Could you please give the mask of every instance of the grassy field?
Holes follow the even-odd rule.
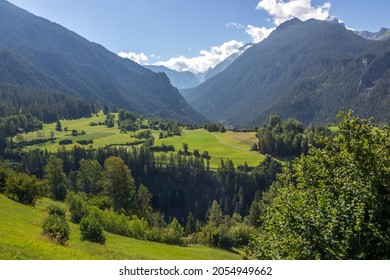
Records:
[[[234,132],[230,131],[223,133],[215,132],[211,133],[204,129],[198,129],[196,130],[189,130],[183,131],[182,135],[178,136],[161,139],[156,139],[155,145],[159,146],[163,144],[168,145],[173,145],[176,150],[183,149],[183,143],[187,143],[189,147],[189,151],[192,152],[196,149],[198,149],[202,155],[202,151],[207,151],[211,157],[210,164],[211,167],[219,167],[221,159],[232,159],[235,165],[243,164],[245,161],[250,166],[256,166],[261,163],[264,158],[264,156],[256,152],[250,150],[251,146],[256,142],[256,137],[254,132],[245,133],[241,132]]]
[[[3,195],[0,195],[0,259],[4,260],[11,259],[27,259],[32,260],[45,259],[58,260],[67,259],[72,260],[85,259],[89,260],[100,259],[106,260],[113,259],[139,259],[143,260],[152,259],[156,260],[161,259],[194,260],[214,259],[231,260],[240,259],[240,256],[226,251],[203,246],[192,246],[182,247],[144,241],[134,239],[106,233],[106,245],[101,245],[85,241],[80,241],[80,234],[77,225],[70,223],[71,230],[70,239],[66,246],[57,245],[41,233],[41,226],[46,214],[45,210],[48,205],[54,202],[45,198],[38,201],[35,207],[27,206],[17,203],[7,198]],[[61,203],[55,202],[61,206],[66,207]]]
[[[110,144],[116,144],[121,145],[138,140],[130,137],[130,134],[121,133],[116,126],[109,128],[104,125],[91,126],[90,123],[93,122],[97,123],[105,121],[106,117],[103,113],[100,113],[89,118],[83,118],[75,120],[61,120],[63,131],[56,131],[55,129],[56,123],[45,124],[43,130],[29,133],[23,136],[25,140],[31,140],[39,138],[39,134],[45,138],[50,138],[52,132],[54,132],[54,137],[58,139],[54,143],[48,142],[44,144],[30,146],[26,149],[46,149],[49,151],[56,151],[60,146],[58,142],[63,139],[69,139],[73,140],[73,144],[65,145],[66,148],[71,148],[75,145],[80,145],[75,142],[81,140],[93,140],[93,147],[103,147]],[[72,136],[72,130],[76,129],[79,133],[83,131],[87,134],[84,135]],[[68,131],[64,131],[66,127]]]
[[[250,166],[256,166],[263,160],[264,156],[256,152],[250,151],[251,147],[257,140],[254,132],[235,132],[229,131],[225,133],[215,132],[211,133],[203,129],[189,130],[184,129],[181,136],[177,136],[159,139],[159,131],[152,131],[155,138],[154,146],[169,145],[173,145],[176,151],[183,148],[183,143],[189,144],[189,151],[192,152],[197,148],[201,153],[206,150],[211,157],[210,166],[216,169],[220,164],[220,159],[231,159],[236,166],[246,162]],[[104,122],[106,116],[102,113],[89,118],[83,118],[76,120],[61,120],[63,131],[55,131],[56,123],[45,124],[43,130],[28,133],[23,135],[24,140],[28,141],[40,138],[50,138],[53,131],[56,142],[49,141],[43,144],[33,145],[24,148],[29,150],[38,149],[46,149],[51,152],[57,151],[60,146],[59,141],[65,139],[72,139],[74,144],[64,145],[65,149],[70,149],[77,144],[77,140],[93,140],[92,148],[114,145],[120,146],[140,140],[131,137],[134,133],[130,132],[121,134],[116,125],[110,129],[106,125],[90,126],[91,122],[97,123]],[[85,131],[84,135],[72,136],[72,129],[76,129],[79,133]],[[88,144],[83,147],[89,147]],[[63,130],[67,127],[67,131]],[[161,155],[163,153],[156,153]]]

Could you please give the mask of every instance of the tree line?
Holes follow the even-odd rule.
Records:
[[[311,145],[317,145],[315,139],[315,135],[330,135],[331,131],[328,128],[319,126],[315,128],[310,126],[304,129],[303,124],[297,120],[292,118],[282,121],[278,115],[271,115],[265,125],[257,130],[258,143],[251,148],[258,151],[263,154],[268,154],[277,157],[296,157],[307,153]]]

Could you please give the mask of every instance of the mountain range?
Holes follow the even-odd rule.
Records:
[[[381,28],[378,32],[360,31],[355,31],[355,33],[362,37],[366,39],[373,40],[386,40],[390,38],[390,29],[386,28]]]
[[[209,121],[221,121],[237,127],[246,127],[262,125],[272,113],[285,118],[294,117],[306,124],[328,124],[335,121],[335,117],[340,110],[353,110],[362,117],[372,117],[379,122],[390,122],[390,49],[389,30],[384,28],[377,33],[349,31],[345,25],[334,19],[326,21],[293,19],[282,24],[266,39],[255,45],[247,45],[214,68],[200,75],[195,75],[189,72],[181,73],[164,68],[148,66],[149,70],[130,60],[121,58],[98,44],[89,41],[59,25],[25,11],[4,0],[0,0],[0,85],[17,85],[9,88],[35,91],[55,92],[129,110],[150,117],[170,119],[186,123],[202,124]],[[179,93],[179,88],[190,104]]]
[[[81,97],[101,103],[126,109],[151,117],[170,119],[188,123],[202,123],[208,120],[192,108],[171,84],[165,73],[155,73],[127,59],[123,59],[98,44],[91,42],[59,25],[25,11],[4,0],[0,0],[0,83],[14,84],[36,89],[55,90],[67,94]]]
[[[201,83],[199,79],[196,76],[196,75],[189,71],[176,71],[163,66],[151,65],[142,65],[146,68],[151,70],[156,73],[162,72],[166,74],[170,80],[171,84],[179,89],[193,88],[197,86]]]
[[[271,113],[285,118],[294,117],[308,124],[327,124],[334,121],[338,111],[351,109],[363,117],[372,117],[381,122],[390,120],[390,113],[388,109],[390,104],[390,41],[377,41],[364,39],[342,25],[326,21],[293,19],[279,26],[268,38],[247,50],[230,64],[224,71],[209,79],[192,91],[187,99],[194,108],[214,121],[221,121],[239,127],[247,127],[263,123]]]

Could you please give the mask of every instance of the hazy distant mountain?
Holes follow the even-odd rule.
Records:
[[[192,88],[197,86],[201,83],[200,82],[197,78],[192,72],[188,71],[179,72],[168,68],[163,66],[148,65],[144,65],[144,67],[151,70],[156,73],[163,72],[167,75],[170,80],[171,84],[179,89]]]
[[[373,40],[385,40],[390,39],[390,29],[386,28],[381,28],[379,32],[360,31],[356,31],[357,34],[362,37],[366,39]]]
[[[91,42],[57,24],[31,14],[3,0],[0,0],[0,82],[44,89],[50,89],[103,102],[149,116],[179,120],[185,122],[195,122],[202,123],[207,119],[191,108],[180,94],[176,88],[172,87],[167,76],[162,73],[157,74],[127,59],[120,58],[100,45]]]
[[[189,100],[192,105],[206,116],[215,121],[223,121],[236,126],[249,126],[262,123],[271,114],[277,114],[283,117],[295,117],[306,123],[324,124],[334,121],[339,110],[353,109],[358,115],[375,117],[379,121],[390,121],[390,115],[390,46],[390,41],[377,41],[367,40],[346,29],[342,24],[334,24],[324,21],[310,20],[303,22],[296,18],[281,25],[265,40],[247,50],[222,72],[194,89]]]
[[[207,80],[220,73],[226,69],[231,63],[241,55],[248,49],[254,45],[253,43],[249,43],[247,44],[246,44],[239,49],[238,52],[231,55],[227,58],[218,64],[213,68],[208,70],[205,74],[204,80]]]

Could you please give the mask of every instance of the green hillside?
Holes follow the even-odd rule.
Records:
[[[107,233],[105,233],[107,239],[105,245],[101,245],[94,243],[84,241],[80,241],[80,234],[77,225],[70,223],[71,232],[69,243],[65,246],[57,245],[41,233],[42,229],[41,224],[46,215],[46,207],[54,202],[46,198],[38,201],[35,207],[22,205],[7,198],[0,194],[0,259],[52,259],[56,260],[63,259],[195,259],[199,260],[206,259],[225,259],[227,260],[240,259],[240,256],[226,251],[203,246],[194,246],[182,247],[143,241]],[[61,203],[55,202],[63,207]]]

